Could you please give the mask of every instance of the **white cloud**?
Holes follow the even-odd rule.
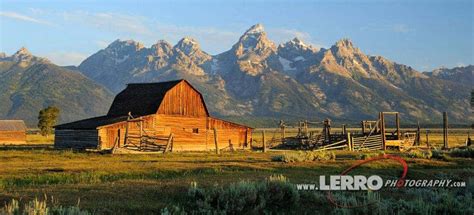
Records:
[[[152,33],[149,28],[144,17],[140,16],[129,15],[116,13],[107,12],[101,13],[92,13],[84,11],[73,11],[71,12],[64,12],[61,14],[66,22],[67,21],[78,22],[85,25],[94,27],[100,30],[113,31],[123,32],[130,33],[136,35],[149,35]]]
[[[159,22],[148,19],[146,17],[139,15],[105,12],[96,13],[84,11],[67,11],[60,14],[66,22],[80,23],[81,25],[92,27],[102,31],[121,33],[120,36],[126,38],[111,38],[112,40],[119,39],[133,39],[143,42],[149,46],[159,40],[164,39],[171,43],[175,43],[184,37],[188,36],[196,39],[201,45],[203,50],[212,54],[217,54],[228,50],[239,38],[245,32],[238,32],[207,26],[198,27],[192,26],[184,26]],[[297,37],[309,44],[319,48],[323,46],[315,43],[314,43],[309,33],[292,29],[278,28],[271,28],[266,31],[270,38],[278,43],[283,43]],[[105,48],[109,43],[104,41],[95,41],[96,45],[101,48]]]
[[[2,11],[0,11],[0,16],[1,16],[22,21],[24,21],[39,24],[43,25],[47,25],[52,26],[53,24],[49,22],[42,20],[38,19],[28,16],[14,12]]]
[[[53,63],[57,65],[63,66],[78,65],[85,59],[89,56],[88,55],[83,53],[75,52],[69,52],[59,51],[57,52],[52,52],[43,54],[43,56],[47,58]]]
[[[392,28],[392,31],[399,33],[406,33],[411,31],[413,29],[410,29],[407,25],[403,24],[394,24],[396,25],[392,25],[391,30]]]
[[[160,23],[156,23],[153,28],[155,35],[160,35],[155,39],[163,39],[167,40],[171,42],[176,42],[182,38],[188,36],[196,39],[201,45],[204,50],[214,54],[224,51],[228,50],[238,39],[240,35],[239,33],[216,28],[214,27],[202,27],[180,26],[168,24]]]
[[[47,11],[43,9],[37,8],[28,8],[31,13],[37,15],[43,15],[47,13]]]

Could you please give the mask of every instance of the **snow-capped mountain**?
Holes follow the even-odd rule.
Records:
[[[313,118],[320,119],[326,117],[335,119],[356,120],[372,118],[380,111],[400,111],[405,120],[413,122],[420,121],[438,120],[441,116],[441,112],[450,109],[452,121],[464,122],[468,119],[474,120],[468,109],[471,86],[463,82],[456,83],[416,71],[408,66],[396,63],[379,56],[370,56],[365,54],[349,39],[342,39],[329,48],[316,48],[298,38],[278,45],[269,40],[263,26],[259,23],[248,29],[228,51],[212,56],[201,50],[198,41],[188,37],[182,39],[174,46],[162,40],[148,48],[135,41],[115,41],[106,48],[94,54],[81,63],[79,68],[84,74],[117,93],[129,82],[147,82],[186,78],[203,93],[211,112],[223,116],[269,118]]]

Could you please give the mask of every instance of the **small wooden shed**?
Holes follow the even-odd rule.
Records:
[[[116,96],[107,115],[55,126],[55,147],[62,148],[90,148],[107,149],[125,147],[140,150],[167,150],[162,147],[172,142],[172,151],[192,151],[215,150],[216,141],[219,149],[230,148],[244,148],[250,145],[251,131],[250,127],[227,121],[210,116],[202,96],[187,80],[179,80],[157,83],[148,83],[128,84],[126,88]],[[216,132],[218,138],[214,138]]]
[[[27,128],[23,120],[0,120],[0,144],[25,144],[26,142],[26,132]]]

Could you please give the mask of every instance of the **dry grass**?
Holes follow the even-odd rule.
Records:
[[[323,161],[284,163],[271,161],[272,157],[283,154],[283,152],[272,152],[266,153],[246,151],[216,155],[212,153],[198,152],[145,155],[116,155],[54,150],[50,148],[16,149],[1,148],[0,155],[1,166],[0,171],[0,203],[14,198],[26,201],[45,194],[56,198],[61,205],[75,205],[80,197],[81,208],[102,213],[141,213],[148,213],[157,212],[162,208],[184,202],[183,197],[190,183],[194,181],[203,186],[225,185],[243,180],[254,181],[264,180],[274,174],[280,174],[286,176],[292,183],[312,183],[321,175],[337,174],[358,161],[359,153],[342,151],[336,151],[337,161]],[[460,158],[449,161],[407,158],[410,168],[408,177],[412,178],[435,177],[441,173],[449,174],[467,181],[467,177],[474,175],[472,167],[474,163],[471,159]],[[353,172],[355,173],[367,173],[390,177],[400,174],[400,166],[394,162],[379,162],[370,164]]]
[[[360,152],[336,151],[336,160],[285,163],[272,161],[272,157],[282,155],[286,152],[271,151],[267,153],[252,151],[225,152],[220,155],[209,152],[195,152],[146,155],[142,154],[123,155],[77,152],[69,150],[55,150],[48,144],[34,147],[0,147],[0,206],[13,198],[28,201],[45,195],[54,196],[61,205],[76,205],[79,198],[81,203],[81,208],[93,212],[113,214],[120,213],[159,213],[162,208],[172,205],[185,203],[185,194],[191,182],[197,182],[200,186],[209,187],[216,185],[226,185],[241,181],[260,181],[274,174],[283,175],[293,183],[313,183],[321,175],[338,174],[362,158]],[[409,165],[409,172],[407,177],[413,179],[417,178],[450,177],[466,181],[474,175],[473,160],[468,158],[454,158],[446,160],[406,158]],[[375,174],[388,177],[400,175],[400,167],[397,162],[383,161],[368,164],[355,170],[353,174]],[[50,143],[52,139],[29,135],[29,143]],[[256,132],[253,139],[258,139],[261,132]],[[391,151],[386,153],[403,155],[399,152]]]
[[[54,142],[54,135],[49,135],[48,137],[40,135],[41,134],[28,134],[27,137],[27,144],[53,144]]]

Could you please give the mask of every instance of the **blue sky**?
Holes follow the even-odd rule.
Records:
[[[200,43],[203,50],[211,54],[216,54],[228,50],[251,25],[258,23],[263,24],[269,37],[278,44],[297,36],[309,44],[328,48],[341,38],[349,38],[365,53],[371,55],[381,55],[391,60],[411,66],[421,71],[431,70],[442,66],[451,67],[462,65],[474,64],[474,22],[473,18],[474,8],[472,0],[462,0],[440,1],[435,0],[415,1],[368,0],[360,1],[311,1],[307,0],[243,1],[98,1],[87,0],[83,1],[22,0],[18,1],[0,0],[0,52],[11,54],[23,46],[27,47],[33,54],[50,58],[55,63],[62,65],[78,64],[85,58],[117,39],[132,39],[150,46],[161,38],[175,44],[181,37],[188,36],[196,38]]]

